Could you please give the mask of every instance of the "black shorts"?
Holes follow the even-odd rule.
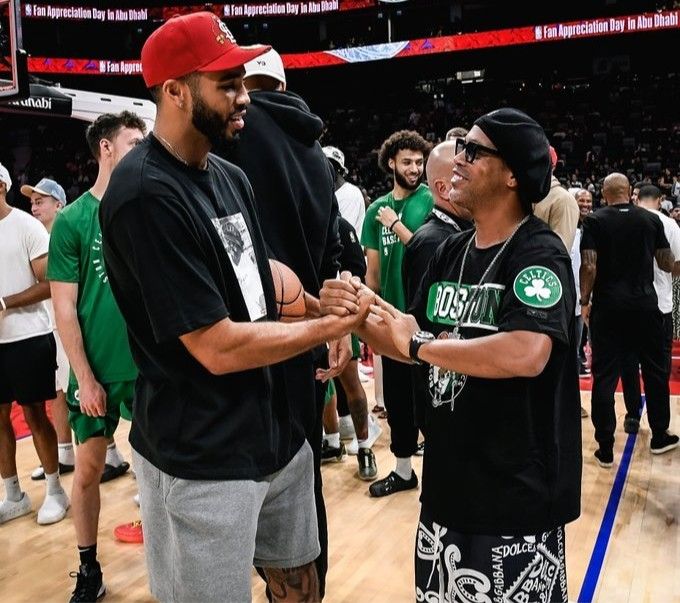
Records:
[[[417,533],[415,557],[416,602],[445,601],[481,601],[497,603],[518,603],[531,601],[558,602],[567,602],[567,590],[564,528],[560,526],[548,532],[515,537],[462,534],[435,523],[423,508]]]
[[[56,343],[53,334],[49,333],[19,341],[7,343],[0,343],[0,404],[9,404],[15,400],[21,405],[28,405],[44,402],[55,398]]]

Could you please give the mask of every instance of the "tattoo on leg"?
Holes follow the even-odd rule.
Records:
[[[316,567],[313,562],[303,566],[294,568],[264,568],[269,588],[274,602],[297,603],[311,603],[320,601],[319,590],[319,585]]]
[[[368,411],[366,398],[361,399],[356,399],[352,401],[348,401],[348,405],[358,439],[361,440],[368,438]]]

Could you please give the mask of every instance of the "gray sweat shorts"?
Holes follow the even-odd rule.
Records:
[[[202,602],[218,601],[239,603],[251,601],[251,578],[253,566],[285,568],[299,567],[313,561],[320,553],[313,489],[313,465],[311,447],[306,441],[290,462],[282,469],[257,481],[245,480],[206,481],[180,479],[162,472],[133,449],[134,464],[138,482],[145,543],[145,549],[151,593],[161,601]]]

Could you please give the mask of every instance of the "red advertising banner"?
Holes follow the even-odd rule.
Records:
[[[651,32],[680,28],[680,10],[543,25],[440,37],[326,51],[281,55],[286,69],[311,68],[461,51],[477,49],[615,35],[643,32]],[[135,60],[121,60],[49,58],[30,57],[29,62],[29,71],[35,73],[55,73],[109,75],[141,75],[141,63]],[[0,63],[0,71],[4,70]]]
[[[174,15],[185,14],[202,10],[208,10],[221,17],[230,18],[246,18],[288,16],[304,16],[374,7],[378,0],[315,0],[271,1],[257,0],[252,2],[235,2],[201,5],[140,8],[104,8],[58,4],[48,4],[33,2],[24,2],[21,7],[23,19],[76,20],[106,22],[129,22],[155,20],[166,20]]]

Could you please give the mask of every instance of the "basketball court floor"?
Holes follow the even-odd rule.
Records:
[[[622,430],[623,404],[617,393],[617,413],[619,420],[613,469],[600,469],[592,456],[595,449],[591,419],[583,419],[583,481],[581,518],[567,527],[568,586],[571,601],[680,603],[680,536],[678,526],[680,515],[680,449],[656,457],[649,453],[650,432],[644,414],[638,436],[627,436]],[[413,547],[419,509],[417,490],[379,499],[368,498],[367,485],[356,477],[356,457],[346,457],[345,462],[323,466],[324,489],[329,519],[330,559],[326,603],[388,603],[413,601]],[[74,528],[69,514],[65,520],[52,526],[37,526],[34,513],[0,526],[0,602],[64,602],[74,585],[68,573],[77,569]],[[102,485],[102,509],[98,549],[108,590],[105,602],[153,601],[147,587],[143,547],[115,542],[111,533],[116,525],[140,517],[132,498],[137,489],[132,474]],[[17,442],[19,477],[37,509],[45,492],[43,482],[32,482],[29,476],[37,461],[30,437]],[[380,477],[393,469],[386,421],[380,421],[385,431],[375,446]],[[680,433],[680,396],[672,396],[672,431]],[[116,439],[121,449],[129,460],[128,424],[123,422]],[[266,602],[262,582],[254,575],[254,602]],[[65,488],[70,492],[72,474],[63,478]],[[589,392],[582,392],[584,407],[589,408]],[[420,473],[421,459],[415,456],[415,470]],[[367,390],[372,408],[372,389]]]

